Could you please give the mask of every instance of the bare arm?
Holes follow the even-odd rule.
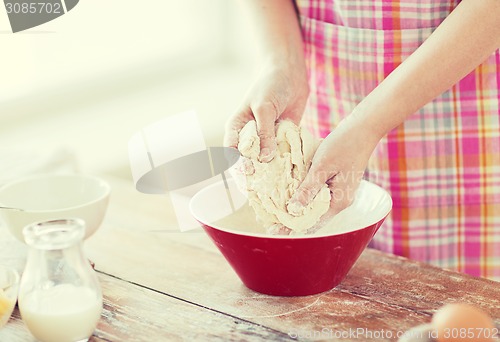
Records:
[[[276,150],[275,134],[274,129],[276,119],[288,119],[298,124],[302,116],[309,92],[303,48],[303,43],[297,16],[292,0],[241,0],[245,6],[245,11],[249,13],[257,36],[257,44],[262,56],[262,73],[250,89],[241,106],[227,122],[224,142],[225,146],[238,147],[238,133],[248,121],[255,119],[260,140],[261,151],[260,160],[266,162],[272,159]]]
[[[249,15],[256,35],[258,47],[265,63],[269,62],[281,63],[285,61],[288,63],[304,63],[303,47],[303,43],[297,16],[294,5],[293,0],[242,0],[245,9]]]
[[[480,64],[500,46],[500,0],[463,0],[423,44],[370,93],[321,144],[314,157],[310,171],[290,202],[292,211],[300,212],[301,207],[310,202],[324,183],[328,183],[333,192],[340,195],[332,200],[330,216],[343,209],[351,203],[354,193],[365,170],[370,156],[380,139],[391,130],[401,124],[406,118],[456,83]]]
[[[392,129],[402,123],[406,118],[456,83],[480,64],[491,54],[500,47],[500,0],[464,0],[457,7],[422,45],[395,70],[370,94],[359,104],[353,114],[358,116],[370,127],[376,132],[376,136],[380,138]]]

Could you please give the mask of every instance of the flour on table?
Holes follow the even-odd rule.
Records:
[[[255,121],[249,121],[240,132],[238,148],[243,157],[248,158],[253,167],[254,172],[246,175],[246,183],[244,187],[247,192],[250,206],[254,209],[257,219],[269,232],[278,233],[303,234],[317,223],[323,214],[328,211],[331,197],[329,189],[326,184],[318,193],[312,202],[300,213],[288,213],[287,208],[288,202],[305,177],[310,167],[313,156],[319,144],[319,140],[315,139],[306,129],[297,126],[290,121],[285,120],[279,122],[276,126],[277,153],[269,163],[261,163],[258,159],[260,152],[260,140],[258,136]]]

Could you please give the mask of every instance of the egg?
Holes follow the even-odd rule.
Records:
[[[457,303],[448,304],[439,309],[434,315],[432,319],[432,325],[435,332],[437,342],[464,341],[489,342],[494,340],[495,335],[498,331],[491,317],[484,311],[476,307],[467,304]]]

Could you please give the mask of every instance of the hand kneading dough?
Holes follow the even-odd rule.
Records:
[[[287,210],[287,205],[289,200],[307,174],[310,167],[312,158],[319,144],[306,129],[300,128],[290,121],[283,120],[276,125],[277,154],[269,163],[262,163],[258,161],[260,150],[260,141],[257,133],[255,121],[249,121],[240,132],[238,149],[242,155],[250,160],[254,169],[254,173],[246,176],[246,187],[249,203],[253,208],[259,221],[270,231],[288,231],[282,229],[283,226],[292,230],[291,234],[304,233],[318,222],[321,216],[326,213],[329,208],[331,196],[326,183],[309,206],[298,216],[290,214]]]

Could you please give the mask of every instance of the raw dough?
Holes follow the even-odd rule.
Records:
[[[282,120],[276,126],[277,154],[269,163],[261,163],[258,159],[260,151],[260,140],[258,136],[255,121],[249,121],[240,132],[238,149],[243,156],[249,159],[254,172],[247,172],[245,189],[248,193],[249,204],[254,210],[258,220],[272,233],[299,234],[304,233],[318,222],[321,216],[326,213],[329,208],[331,196],[326,183],[312,202],[303,212],[290,214],[287,210],[288,201],[301,183],[310,167],[312,158],[319,144],[319,140],[313,138],[307,130],[299,127],[290,121]]]

